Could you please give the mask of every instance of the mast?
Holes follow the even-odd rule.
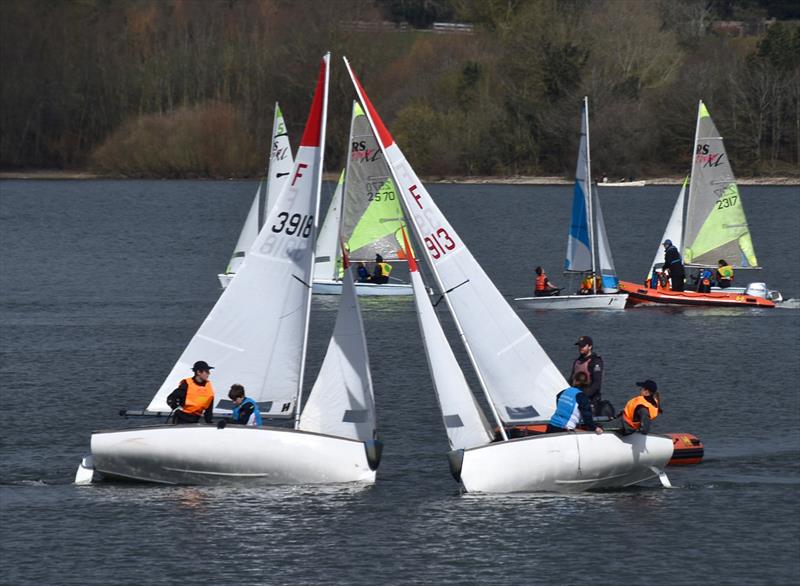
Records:
[[[682,215],[682,219],[681,223],[682,227],[681,241],[679,250],[682,258],[684,254],[684,249],[686,230],[686,210],[689,206],[689,202],[692,200],[694,188],[694,168],[697,155],[697,151],[699,135],[700,119],[700,115],[702,104],[702,98],[698,103],[698,110],[697,114],[696,127],[693,149],[691,156],[691,160],[689,186],[689,192],[683,207],[681,211]]]
[[[329,77],[330,67],[330,51],[323,56],[324,80],[323,99],[319,135],[318,157],[319,157],[315,180],[316,197],[312,236],[314,241],[310,243],[311,249],[311,267],[309,283],[305,285],[311,290],[313,281],[315,259],[316,237],[318,229],[320,202],[319,196],[321,188],[326,133]],[[304,330],[298,386],[295,401],[295,408],[294,429],[299,429],[301,400],[308,343],[308,338],[311,304],[313,295],[309,293],[306,304]]]
[[[592,195],[592,182],[590,156],[590,139],[589,128],[588,105],[588,96],[584,96],[584,112],[586,132],[586,158],[587,162],[586,167],[587,196],[588,200],[587,204],[587,216],[590,240],[590,247],[592,288],[593,294],[597,294],[596,283],[596,269],[595,252],[596,246],[593,216]]]

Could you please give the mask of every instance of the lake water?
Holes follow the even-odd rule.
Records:
[[[558,366],[566,371],[575,355],[578,335],[591,335],[607,366],[603,394],[620,408],[642,376],[657,380],[666,406],[656,430],[693,432],[706,442],[706,459],[701,466],[668,469],[675,490],[649,487],[576,496],[538,495],[487,496],[461,495],[448,470],[446,438],[434,398],[411,299],[367,299],[362,302],[385,452],[373,487],[169,487],[117,484],[76,487],[70,484],[93,430],[121,426],[119,408],[144,408],[221,292],[215,275],[225,268],[256,187],[254,182],[164,181],[5,181],[0,183],[0,364],[3,422],[0,432],[0,580],[5,584],[158,584],[225,583],[250,584],[482,584],[646,581],[655,584],[794,584],[800,574],[800,455],[799,400],[800,313],[795,302],[774,310],[636,308],[616,313],[520,311],[520,315]],[[532,293],[533,267],[542,264],[560,285],[571,198],[571,186],[431,185],[432,194],[479,261],[508,298]],[[800,194],[797,187],[741,187],[761,270],[753,278],[800,299]],[[620,277],[639,282],[653,256],[679,188],[659,187],[602,189],[604,216]],[[313,303],[308,382],[313,382],[333,325],[336,300],[318,299]]]

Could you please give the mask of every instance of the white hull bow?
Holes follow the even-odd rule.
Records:
[[[574,433],[546,434],[501,442],[465,450],[458,469],[460,451],[451,452],[451,468],[467,492],[501,493],[522,492],[579,492],[594,489],[620,488],[636,484],[660,475],[673,453],[673,440],[665,436],[634,433],[625,437],[609,431],[601,435],[579,432]]]
[[[252,481],[263,484],[312,484],[360,482],[374,484],[379,453],[370,464],[365,442],[285,428],[251,427],[229,425],[222,430],[210,424],[159,426],[112,432],[97,432],[92,435],[91,447],[94,470],[107,477],[171,484],[215,484],[233,481]]]

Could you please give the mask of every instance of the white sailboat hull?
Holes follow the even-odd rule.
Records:
[[[157,426],[120,431],[94,433],[90,441],[94,470],[107,477],[170,484],[219,484],[234,481],[251,481],[263,484],[319,484],[355,482],[374,483],[377,472],[370,467],[364,442],[286,428],[252,427],[230,425],[221,430],[211,424]]]
[[[605,310],[624,310],[628,295],[624,294],[572,295],[544,297],[526,297],[514,299],[518,307],[528,309],[560,309],[577,310],[582,309]]]
[[[603,187],[642,187],[646,185],[646,180],[638,180],[640,181],[618,182],[598,182],[597,185]]]
[[[358,282],[355,285],[356,291],[359,296],[406,296],[413,295],[413,289],[411,285],[406,283],[398,284],[389,283],[385,284],[362,283]],[[318,295],[341,295],[342,291],[342,282],[335,280],[313,280],[313,294]]]
[[[658,476],[663,470],[673,453],[673,440],[665,436],[635,433],[624,437],[610,431],[600,435],[591,432],[548,434],[495,443],[472,449],[464,450],[459,477],[466,492],[500,493],[523,492],[577,492],[595,489],[619,488],[633,485]]]

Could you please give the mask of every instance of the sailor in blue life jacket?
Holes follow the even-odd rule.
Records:
[[[667,239],[663,243],[665,251],[664,260],[664,269],[668,272],[670,280],[671,290],[680,292],[684,291],[685,281],[685,271],[681,256],[676,246],[674,246],[671,240]]]
[[[697,288],[697,292],[702,293],[710,293],[711,291],[712,282],[713,274],[711,270],[707,268],[703,268],[698,277]]]
[[[257,403],[252,399],[245,396],[245,391],[243,386],[239,384],[233,384],[228,394],[234,405],[230,422],[236,424],[252,426],[262,426],[262,418]]]
[[[556,396],[557,403],[555,412],[548,423],[546,433],[560,433],[574,430],[580,422],[589,430],[599,434],[603,434],[603,429],[594,423],[590,402],[581,389],[588,384],[588,378],[584,372],[578,372],[573,378],[573,386],[562,391]]]

